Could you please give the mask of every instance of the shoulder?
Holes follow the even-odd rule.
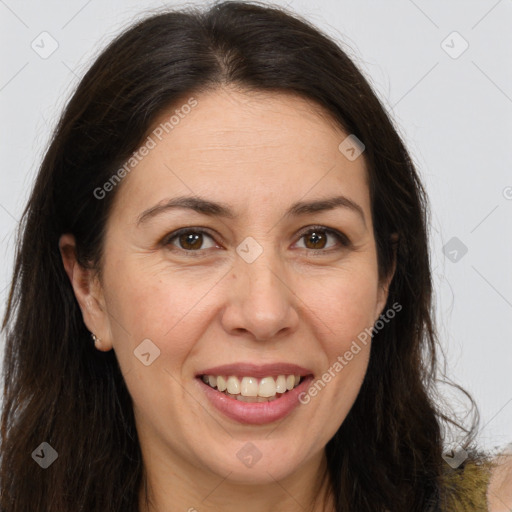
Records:
[[[493,465],[491,472],[487,495],[489,507],[489,512],[510,512],[512,509],[512,452],[501,454],[493,460]]]
[[[492,464],[488,458],[481,456],[469,456],[458,468],[452,468],[445,463],[441,479],[441,510],[448,512],[488,512],[487,491],[493,468]]]
[[[502,452],[497,456],[486,455],[481,453],[477,455],[469,456],[467,460],[457,468],[453,469],[445,464],[441,478],[442,499],[441,506],[443,511],[456,512],[512,512],[512,452]]]

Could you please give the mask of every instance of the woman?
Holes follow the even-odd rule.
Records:
[[[275,8],[236,2],[218,4],[204,12],[182,11],[150,16],[121,35],[97,58],[67,105],[41,167],[25,213],[4,328],[6,335],[1,474],[1,511],[156,511],[193,510],[427,511],[484,510],[492,462],[474,447],[475,426],[459,441],[462,449],[443,457],[443,426],[456,420],[443,414],[435,394],[436,336],[431,317],[431,278],[428,255],[426,196],[406,150],[370,86],[342,50],[306,22]],[[507,479],[502,471],[492,493]]]

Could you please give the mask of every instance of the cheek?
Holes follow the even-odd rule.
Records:
[[[318,376],[319,381],[316,387],[318,394],[325,398],[321,414],[325,414],[325,420],[334,425],[341,423],[356,398],[367,370],[371,344],[371,329],[374,323],[377,294],[376,276],[371,267],[361,268],[357,271],[353,268],[319,280],[310,280],[308,307],[313,313],[309,317],[315,324],[315,331],[324,333],[318,337],[324,354],[323,374]],[[336,415],[331,408],[335,403]]]
[[[167,370],[180,371],[183,362],[189,354],[200,334],[202,326],[199,320],[202,307],[200,299],[211,287],[206,279],[196,278],[192,283],[177,272],[171,276],[169,270],[145,265],[135,261],[119,261],[110,268],[110,273],[105,272],[106,295],[115,352],[123,370],[135,370],[139,375],[145,367],[133,354],[143,341],[149,339],[156,346],[155,353],[160,353],[151,367],[165,366]]]
[[[197,308],[201,308],[201,299],[215,283],[211,273],[190,271],[186,272],[161,261],[153,265],[146,254],[140,258],[136,257],[120,259],[109,268],[109,276],[107,284],[109,309],[118,314],[119,320],[123,322],[134,337],[147,336],[151,334],[157,338],[161,339],[172,333],[173,329],[180,327],[184,319]]]
[[[306,280],[309,287],[307,306],[316,313],[317,319],[316,324],[320,327],[324,325],[322,331],[326,334],[323,338],[328,345],[325,351],[331,355],[344,349],[347,344],[366,328],[370,328],[374,324],[377,301],[377,290],[376,277],[370,267],[359,271],[349,270],[338,272],[317,280]],[[304,297],[306,290],[301,292]]]
[[[179,411],[187,401],[187,396],[181,384],[186,368],[186,362],[201,335],[203,327],[200,322],[201,304],[197,302],[204,293],[204,284],[189,287],[178,272],[173,277],[166,269],[146,265],[136,259],[116,262],[110,269],[110,273],[105,272],[106,288],[108,292],[107,300],[115,353],[134,403],[134,407],[138,420],[142,425],[149,420],[148,429],[157,428],[163,433],[172,421],[166,411]],[[149,353],[149,365],[143,362],[142,353]],[[178,422],[172,427],[178,430]]]
[[[345,419],[358,395],[367,370],[371,345],[371,329],[373,325],[376,300],[376,288],[374,280],[370,277],[353,278],[355,274],[351,274],[349,278],[336,280],[328,287],[324,298],[312,306],[321,319],[316,321],[317,326],[323,324],[328,327],[322,331],[326,334],[320,338],[324,355],[323,373],[317,376],[304,400],[310,401],[315,410],[315,414],[319,421],[315,435],[324,442],[328,441]]]

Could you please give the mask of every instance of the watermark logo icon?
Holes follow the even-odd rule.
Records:
[[[237,457],[243,464],[249,468],[251,468],[262,458],[262,454],[258,448],[251,442],[247,442],[237,453]]]
[[[236,251],[247,263],[252,263],[262,254],[263,250],[262,246],[252,237],[247,237],[237,246]]]
[[[59,45],[57,41],[47,31],[43,31],[33,40],[31,44],[31,48],[43,59],[47,59],[58,49]]]
[[[454,469],[458,467],[467,459],[468,455],[466,451],[462,447],[457,449],[448,451],[442,455],[443,459]]]
[[[460,239],[456,237],[452,237],[443,247],[443,253],[448,259],[454,263],[458,263],[465,255],[468,251],[467,247]]]
[[[468,49],[469,45],[468,41],[457,31],[452,31],[441,43],[441,48],[453,59],[457,59]]]
[[[144,339],[136,348],[134,351],[135,356],[146,366],[151,365],[160,355],[160,349],[149,339]]]
[[[33,460],[39,464],[41,468],[45,469],[49,467],[58,457],[58,453],[51,445],[46,442],[43,442],[31,453]]]
[[[362,141],[353,134],[352,134],[347,137],[339,144],[338,149],[349,161],[353,161],[357,159],[365,150],[365,146]]]

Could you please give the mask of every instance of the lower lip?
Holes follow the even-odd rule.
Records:
[[[300,393],[306,391],[313,378],[312,376],[308,376],[295,388],[285,393],[280,397],[270,402],[250,403],[237,400],[232,398],[204,383],[200,377],[196,379],[213,406],[226,416],[240,423],[247,424],[260,425],[269,423],[280,420],[289,414],[300,404],[299,397]]]

